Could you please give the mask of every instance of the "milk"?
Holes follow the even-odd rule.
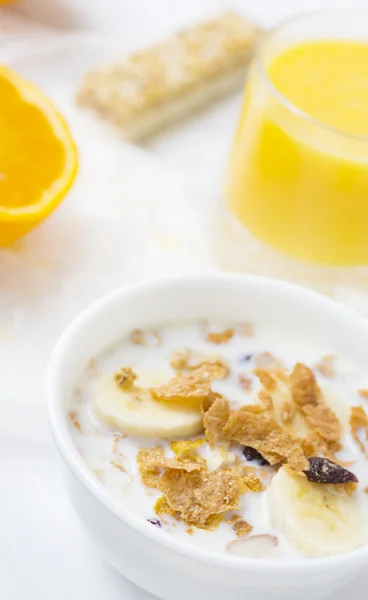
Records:
[[[175,375],[169,364],[171,354],[176,350],[186,348],[208,355],[218,354],[230,367],[230,375],[225,379],[214,382],[212,389],[224,395],[230,402],[232,408],[255,403],[261,386],[253,371],[255,367],[254,356],[266,351],[284,362],[289,370],[299,361],[313,367],[325,355],[333,352],[333,348],[322,348],[313,344],[313,340],[308,340],[295,336],[282,336],[279,331],[262,331],[262,326],[258,326],[252,336],[245,336],[238,333],[226,344],[216,345],[206,341],[204,322],[182,322],[155,328],[160,337],[149,336],[149,346],[133,344],[127,337],[97,356],[92,357],[81,376],[68,409],[70,431],[75,444],[88,467],[115,498],[144,520],[158,520],[161,526],[152,524],[157,529],[158,535],[167,534],[177,537],[187,544],[194,544],[218,552],[226,552],[226,545],[237,537],[232,526],[224,521],[216,531],[205,531],[193,527],[189,533],[187,525],[168,516],[157,516],[152,508],[162,492],[146,487],[142,484],[136,460],[137,452],[143,447],[163,446],[167,456],[173,456],[169,442],[164,440],[124,436],[124,432],[116,432],[97,418],[93,405],[96,392],[96,383],[102,375],[114,374],[123,366],[129,366],[138,373],[143,372],[157,373],[159,378],[162,373]],[[299,553],[273,525],[268,510],[266,490],[258,493],[251,492],[241,496],[239,515],[254,527],[250,535],[269,534],[278,537],[278,545],[266,555],[265,560],[280,560],[299,557]],[[368,401],[359,396],[358,389],[368,387],[368,377],[361,373],[344,357],[338,356],[334,378],[326,378],[316,372],[317,379],[323,390],[337,400],[336,414],[349,415],[346,406],[360,405],[368,409]],[[368,516],[368,495],[363,491],[368,485],[368,464],[346,426],[342,436],[343,449],[338,455],[341,459],[355,461],[349,468],[358,476],[360,483],[356,493],[364,511]],[[197,450],[208,460],[209,468],[215,468],[219,461],[219,454],[216,449],[210,450],[207,444]],[[252,390],[246,391],[239,384],[239,374],[248,374],[252,381]],[[211,329],[221,331],[228,327],[237,328],[237,324],[221,323],[210,323]],[[235,444],[231,451],[246,464],[241,446]],[[270,467],[262,467],[272,476],[275,471]],[[260,466],[252,461],[251,466]]]

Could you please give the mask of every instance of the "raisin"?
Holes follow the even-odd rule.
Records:
[[[155,526],[159,527],[160,529],[161,527],[161,522],[157,519],[148,519],[148,522]]]
[[[251,361],[253,357],[253,354],[248,354],[243,356],[239,359],[239,363],[243,363]]]
[[[305,474],[308,480],[312,482],[324,484],[338,484],[357,483],[358,479],[355,474],[354,474],[340,465],[326,458],[318,457],[311,457],[308,459],[309,463],[309,469],[304,471]]]
[[[258,451],[253,448],[249,446],[244,446],[243,449],[243,454],[247,461],[257,461],[262,465],[269,465],[269,463]]]

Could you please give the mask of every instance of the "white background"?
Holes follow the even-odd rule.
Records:
[[[55,450],[49,437],[43,412],[39,404],[24,404],[14,397],[14,404],[6,404],[6,409],[0,404],[0,599],[5,600],[144,600],[149,597],[125,581],[106,564],[79,526],[64,491]],[[278,0],[224,1],[202,0],[25,0],[16,7],[5,11],[3,15],[13,12],[33,21],[30,27],[36,27],[37,22],[65,31],[84,29],[118,33],[137,44],[144,43],[156,36],[167,33],[193,19],[228,8],[240,8],[265,25],[271,25],[280,18],[304,8],[340,6],[368,6],[366,1],[357,2]],[[366,599],[367,579],[356,582],[339,595],[334,594],[334,600],[342,600],[349,597],[359,600]]]
[[[281,18],[299,11],[316,8],[341,7],[367,7],[367,2],[363,0],[229,0],[49,0],[23,0],[18,11],[31,17],[36,18],[56,27],[73,28],[91,28],[108,31],[128,32],[134,31],[134,35],[139,39],[144,40],[145,36],[152,31],[158,32],[171,31],[172,27],[183,24],[188,20],[226,9],[239,8],[254,18],[271,25]]]

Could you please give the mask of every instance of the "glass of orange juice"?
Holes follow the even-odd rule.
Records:
[[[259,240],[297,259],[328,265],[368,265],[368,11],[336,11],[308,13],[285,22],[264,37],[256,51],[247,81],[242,110],[229,164],[225,193],[227,206],[241,224]]]

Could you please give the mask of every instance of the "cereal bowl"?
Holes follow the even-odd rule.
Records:
[[[221,600],[225,597],[240,600],[247,596],[259,600],[271,597],[277,600],[320,598],[346,584],[368,564],[368,545],[361,544],[347,552],[315,558],[296,555],[285,558],[247,558],[219,552],[212,548],[189,543],[156,527],[128,508],[103,485],[87,465],[74,442],[68,420],[69,408],[81,375],[89,361],[132,330],[154,328],[158,325],[184,320],[195,321],[250,322],[272,333],[275,339],[298,341],[299,347],[310,343],[346,357],[364,371],[364,350],[368,342],[368,322],[357,313],[311,291],[279,281],[251,276],[225,275],[203,275],[161,280],[124,287],[98,301],[76,318],[60,339],[51,358],[48,381],[48,402],[49,422],[55,442],[63,459],[67,488],[78,517],[109,562],[124,576],[140,587],[165,600],[186,600],[191,596],[207,600]],[[363,518],[361,530],[368,525]]]

